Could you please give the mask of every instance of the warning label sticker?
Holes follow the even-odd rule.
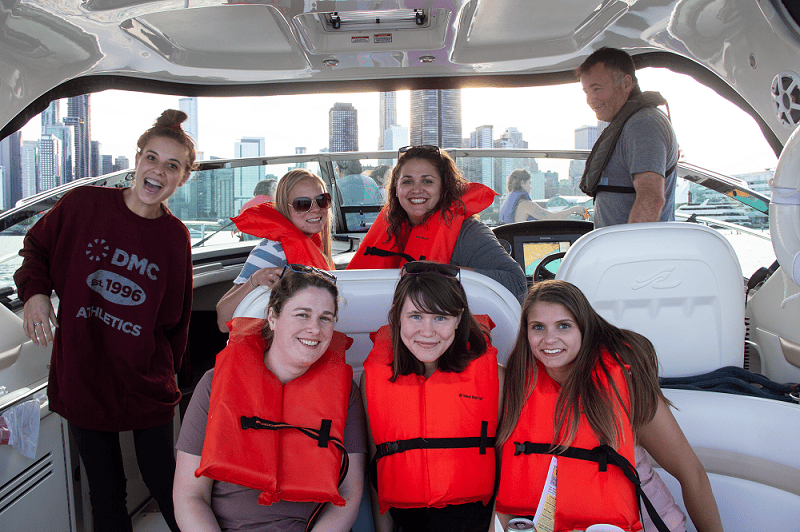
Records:
[[[373,38],[373,42],[378,43],[391,43],[392,41],[392,34],[390,33],[381,33],[379,34],[374,34]]]
[[[369,43],[370,41],[370,37],[366,35],[362,36],[363,35],[359,35],[357,36],[351,36],[351,43],[355,44],[364,43]]]

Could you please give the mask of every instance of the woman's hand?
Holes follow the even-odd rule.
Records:
[[[57,327],[56,315],[49,297],[43,294],[36,294],[29,298],[24,304],[23,325],[23,329],[26,335],[32,340],[35,345],[42,345],[46,346],[53,341],[53,333],[51,325]]]
[[[258,286],[265,286],[271,289],[275,286],[280,279],[281,275],[283,272],[284,268],[274,267],[267,267],[259,270],[252,274],[248,280],[252,287],[254,288]]]

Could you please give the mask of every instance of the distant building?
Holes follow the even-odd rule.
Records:
[[[100,141],[91,141],[90,168],[90,176],[95,177],[103,175],[102,170],[102,158],[101,153],[102,145]]]
[[[434,89],[432,90],[417,90],[411,91],[410,104],[410,145],[434,145],[444,148],[458,148],[462,146],[461,96],[460,89]]]
[[[495,190],[502,196],[507,194],[507,179],[511,172],[518,168],[527,169],[530,173],[536,165],[535,160],[528,158],[519,158],[505,157],[495,159],[495,177],[496,185]],[[494,147],[498,149],[528,149],[528,142],[523,139],[523,134],[515,127],[508,127],[498,139],[494,143]]]
[[[341,103],[337,102],[329,111],[329,146],[330,152],[337,152],[358,151],[358,124],[357,111],[351,103]]]
[[[23,141],[21,148],[21,173],[22,197],[27,198],[37,193],[37,159],[38,141]]]
[[[182,125],[185,132],[188,133],[195,142],[196,149],[199,149],[198,125],[198,99],[195,97],[179,98],[179,109],[187,114],[188,118]]]
[[[3,197],[2,209],[8,209],[13,207],[17,201],[22,198],[22,179],[21,156],[21,149],[22,141],[21,132],[17,131],[0,141],[0,165],[4,170],[2,179]]]
[[[307,153],[307,148],[305,147],[296,147],[295,150],[295,154],[298,155],[302,155]],[[303,162],[299,162],[295,164],[294,168],[305,168],[307,167],[307,163]]]
[[[470,158],[467,162],[467,179],[474,182],[479,182],[491,188],[495,188],[494,177],[494,168],[493,159],[488,157],[482,157],[478,158]],[[494,147],[493,138],[493,126],[489,125],[484,125],[476,128],[470,135],[470,148],[485,149],[491,149]]]
[[[124,156],[117,156],[114,161],[113,167],[112,171],[118,171],[125,170],[131,167],[128,158]]]
[[[752,172],[733,176],[745,180],[753,191],[757,192],[771,199],[771,191],[769,185],[769,180],[774,177],[775,169],[766,169],[759,172]]]
[[[61,159],[61,183],[67,183],[73,180],[73,147],[74,129],[60,121],[53,125],[43,126],[43,134],[49,134],[54,136],[60,140],[61,148],[60,161]]]
[[[60,114],[60,100],[53,100],[41,114],[42,132],[46,134],[45,128],[49,126],[53,126],[60,122],[61,119]]]
[[[409,128],[395,124],[386,129],[384,133],[384,150],[399,150],[399,148],[409,145]]]
[[[74,150],[73,171],[73,178],[77,179],[91,176],[91,135],[90,112],[90,98],[88,94],[69,98],[67,100],[68,114],[64,119],[64,123],[69,126],[73,127]]]
[[[387,146],[386,137],[387,131],[393,126],[397,126],[397,107],[396,92],[381,92],[379,95],[379,133],[378,150],[398,149]]]
[[[105,175],[113,172],[113,159],[111,155],[101,155],[101,175]]]
[[[37,192],[42,192],[56,187],[63,183],[61,171],[62,169],[61,158],[62,152],[60,139],[51,134],[43,134],[40,139],[38,145],[37,168],[37,180],[36,188]]]
[[[575,140],[575,149],[584,150],[591,150],[599,137],[600,134],[607,124],[598,122],[598,125],[593,126],[589,125],[582,126],[574,130]],[[585,167],[585,160],[571,160],[568,173],[569,177],[569,186],[576,192]]]
[[[260,166],[249,166],[251,167],[235,168],[233,171],[233,202],[234,200],[233,212],[238,213],[243,203],[252,198],[255,186],[263,177],[264,168]],[[265,137],[243,137],[234,146],[234,158],[263,157],[265,154]]]

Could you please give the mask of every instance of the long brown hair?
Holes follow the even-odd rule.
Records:
[[[188,116],[185,112],[173,109],[166,109],[156,120],[153,126],[144,132],[139,138],[137,142],[137,156],[141,154],[150,139],[154,137],[161,137],[168,138],[177,142],[185,147],[187,151],[188,160],[188,164],[185,169],[187,173],[193,171],[195,166],[196,151],[194,142],[190,136],[184,131],[180,124],[186,120]]]
[[[528,341],[528,316],[533,306],[539,302],[562,305],[571,313],[582,335],[581,345],[573,366],[573,370],[561,387],[555,409],[553,446],[560,449],[567,447],[575,438],[582,410],[599,441],[616,449],[622,443],[622,423],[631,423],[634,433],[652,419],[658,406],[659,399],[669,403],[663,395],[658,384],[656,352],[650,341],[640,334],[613,326],[597,313],[580,290],[566,281],[551,280],[535,284],[530,290],[522,308],[520,328],[516,343],[509,357],[504,385],[504,408],[497,438],[498,446],[506,441],[516,426],[522,409],[536,384],[537,364]],[[617,388],[600,356],[603,349],[607,350],[618,365],[629,365],[630,371],[623,371],[631,397],[631,412],[626,411]],[[603,372],[612,389],[608,390],[599,387],[592,375],[596,371]]]
[[[398,376],[411,374],[424,375],[425,371],[424,364],[416,358],[402,341],[400,333],[402,308],[409,298],[420,311],[426,313],[461,317],[453,342],[437,361],[437,368],[442,371],[459,373],[465,369],[471,361],[479,357],[486,351],[487,345],[485,334],[489,335],[475,319],[469,309],[465,292],[458,279],[445,277],[433,271],[403,275],[397,285],[389,313],[389,322],[392,336],[393,354],[393,373],[390,380],[394,382]]]
[[[290,197],[291,191],[296,185],[305,180],[311,180],[316,181],[321,185],[323,190],[327,190],[325,183],[322,178],[311,172],[302,168],[292,170],[286,173],[279,181],[275,193],[275,209],[290,221]],[[331,215],[328,211],[327,220],[321,234],[322,252],[328,261],[333,266],[331,236],[332,232],[331,225]]]
[[[430,212],[426,214],[423,224],[432,215],[441,212],[446,223],[450,225],[453,215],[451,209],[466,208],[461,198],[465,191],[468,182],[463,178],[454,161],[446,152],[423,147],[412,147],[400,155],[396,164],[392,171],[387,194],[387,204],[384,212],[388,223],[387,232],[387,240],[393,238],[400,240],[405,228],[411,224],[407,213],[400,204],[397,194],[397,184],[400,178],[403,166],[412,160],[421,159],[428,161],[435,167],[441,179],[441,193],[439,201]]]

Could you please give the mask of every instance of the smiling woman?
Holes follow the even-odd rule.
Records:
[[[24,330],[36,345],[53,343],[49,388],[50,409],[67,419],[86,471],[95,528],[107,530],[131,530],[126,504],[126,484],[118,432],[133,430],[141,474],[171,530],[178,532],[172,509],[171,487],[175,465],[172,448],[172,418],[181,394],[174,379],[186,346],[192,299],[192,264],[188,230],[162,203],[187,180],[195,156],[194,145],[180,125],[187,117],[182,111],[168,110],[139,138],[134,187],[123,189],[80,187],[68,193],[27,233],[21,254],[25,260],[15,276],[20,299],[24,301]],[[54,289],[60,301],[57,318],[49,297]],[[57,326],[54,336],[50,324]]]

